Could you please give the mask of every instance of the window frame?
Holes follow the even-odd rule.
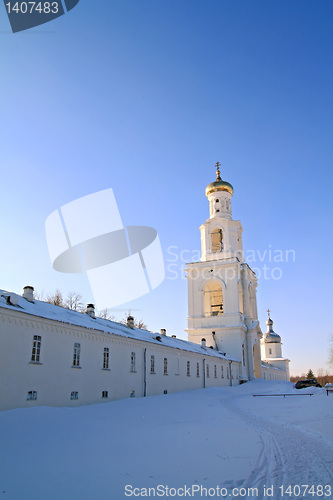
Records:
[[[72,366],[76,368],[82,367],[80,365],[81,346],[81,344],[79,343],[74,343],[73,356],[73,362]]]
[[[132,373],[136,373],[136,354],[133,350],[131,353],[130,364],[130,372]]]
[[[154,374],[156,373],[155,370],[155,355],[151,355],[150,360],[150,374]]]
[[[37,395],[38,397],[37,391],[31,390],[33,391],[28,391],[27,396],[27,401],[36,401],[37,399]]]
[[[39,335],[33,335],[33,342],[31,356],[31,363],[41,363],[40,359],[41,357],[41,345],[42,337]]]
[[[104,347],[103,354],[103,370],[110,370],[109,364],[110,356],[110,349],[108,347]]]

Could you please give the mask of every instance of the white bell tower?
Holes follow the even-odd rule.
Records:
[[[240,222],[232,219],[231,199],[233,194],[233,188],[231,184],[221,179],[219,167],[220,163],[216,162],[217,176],[216,180],[207,186],[206,193],[209,203],[209,218],[200,226],[201,236],[201,261],[196,263],[190,263],[187,268],[188,288],[188,340],[199,344],[205,338],[207,348],[212,348],[228,355],[241,362],[240,380],[246,380],[261,377],[260,340],[262,336],[257,316],[256,290],[257,282],[255,274],[249,266],[244,262],[242,244],[242,227]]]

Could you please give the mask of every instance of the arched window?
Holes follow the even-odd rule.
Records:
[[[223,240],[223,232],[221,228],[215,228],[211,233],[211,243],[212,253],[215,253],[222,252],[224,247]]]
[[[205,317],[223,315],[223,299],[222,286],[218,282],[214,281],[207,284],[204,290],[204,313]]]

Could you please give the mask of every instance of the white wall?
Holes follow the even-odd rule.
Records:
[[[133,390],[137,398],[144,395],[146,378],[146,396],[153,395],[208,387],[230,385],[229,370],[229,360],[211,355],[210,348],[202,354],[112,334],[106,334],[82,327],[37,317],[13,310],[1,309],[0,314],[0,375],[2,383],[0,387],[0,410],[39,405],[54,406],[73,406],[104,402],[129,397]],[[41,336],[41,352],[40,363],[31,363],[31,357],[34,334]],[[79,343],[81,347],[80,358],[80,367],[73,367],[73,355],[74,343]],[[239,384],[239,363],[232,362],[233,384]],[[109,348],[109,370],[103,369],[103,352],[105,347]],[[27,401],[28,391],[37,391],[37,401]],[[150,355],[155,355],[155,374],[150,373]],[[131,371],[131,352],[135,352],[136,361],[135,372]],[[78,400],[70,400],[71,391],[78,392]],[[168,373],[164,375],[164,357],[168,360]],[[102,398],[102,391],[108,391],[108,399]],[[190,376],[187,375],[187,361],[190,361]],[[144,358],[146,354],[146,377],[144,373]],[[199,361],[199,377],[197,377],[196,365]],[[205,371],[209,365],[209,378]],[[213,369],[216,364],[217,377]],[[221,365],[224,373],[222,379]]]

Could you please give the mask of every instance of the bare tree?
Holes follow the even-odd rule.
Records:
[[[98,312],[97,316],[103,319],[111,320],[112,321],[116,321],[116,320],[115,316],[110,313],[110,309],[109,308],[105,308],[99,311]]]
[[[47,294],[47,297],[46,302],[57,306],[64,307],[64,301],[62,293],[59,289],[55,289],[57,290],[55,292],[51,294]]]
[[[70,291],[67,295],[65,300],[64,303],[64,307],[68,308],[68,309],[77,311],[82,312],[84,311],[84,305],[82,299],[82,295],[77,292],[73,291]]]
[[[333,335],[330,336],[330,340],[329,357],[328,364],[332,366],[333,366]]]
[[[148,327],[142,319],[140,320],[136,320],[138,319],[134,318],[134,327],[145,330],[148,330]],[[120,319],[120,323],[126,325],[127,323],[127,317],[130,316],[134,317],[133,316],[129,310],[125,315],[125,316],[121,321]]]
[[[33,295],[35,300],[44,301],[45,301],[45,293],[43,289],[42,292],[41,292],[34,290],[34,294]]]

